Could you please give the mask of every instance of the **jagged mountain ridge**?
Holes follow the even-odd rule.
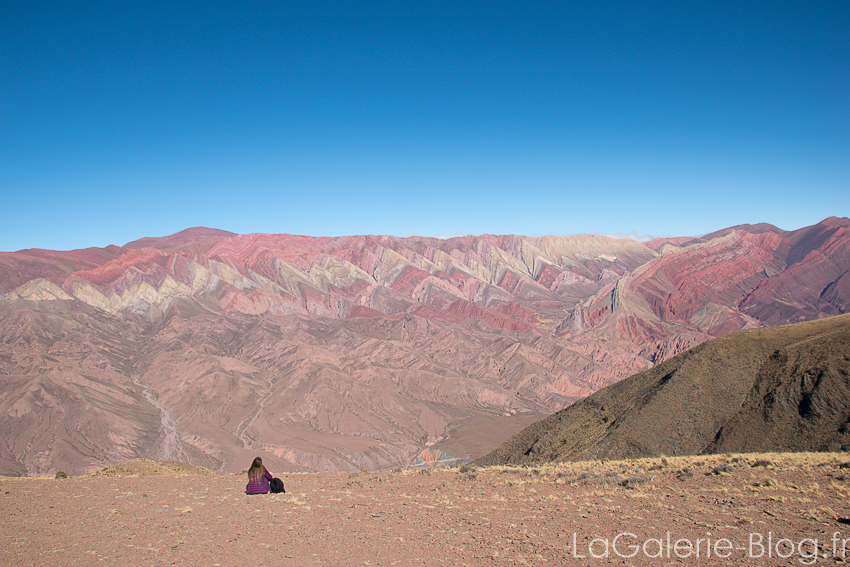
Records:
[[[545,237],[535,242],[517,237],[483,237],[442,241],[437,239],[378,237],[325,238],[254,234],[203,238],[206,251],[174,249],[169,244],[140,247],[141,240],[127,246],[122,253],[95,267],[61,274],[52,273],[16,294],[24,298],[35,293],[74,298],[114,314],[128,309],[155,318],[173,297],[203,296],[216,302],[203,304],[215,312],[239,312],[248,314],[301,312],[308,315],[342,318],[382,314],[395,317],[417,307],[445,308],[457,302],[462,317],[476,316],[527,329],[535,320],[531,310],[515,307],[494,311],[462,305],[467,301],[488,309],[502,304],[523,305],[545,314],[550,309],[556,317],[607,280],[613,280],[656,255],[634,241],[617,241],[603,237]],[[11,291],[9,282],[20,285],[14,278],[4,279],[4,291]],[[13,256],[45,256],[24,251]]]
[[[847,307],[848,219],[833,218],[799,231],[730,229],[698,239],[671,239],[644,244],[598,236],[555,237],[485,236],[447,239],[364,236],[325,238],[258,234],[242,235],[202,228],[106,248],[62,252],[31,250],[0,254],[1,412],[3,428],[17,439],[0,450],[0,462],[8,474],[35,474],[55,467],[61,454],[84,470],[108,463],[116,455],[180,457],[215,468],[235,470],[243,454],[261,448],[279,459],[280,467],[312,470],[376,468],[438,458],[453,425],[477,415],[510,418],[530,412],[550,413],[592,392],[706,340],[739,329],[841,313]],[[73,434],[78,405],[100,426],[84,436]]]

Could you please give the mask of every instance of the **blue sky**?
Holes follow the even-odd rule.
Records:
[[[145,236],[161,236],[199,225],[234,231],[321,235],[376,234],[449,236],[468,233],[699,235],[734,224],[766,222],[791,230],[850,213],[850,7],[848,2],[368,2],[42,3],[11,0],[0,7],[0,251],[33,247],[66,249],[124,243]]]

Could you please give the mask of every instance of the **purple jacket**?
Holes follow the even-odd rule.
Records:
[[[264,494],[269,493],[270,489],[269,481],[270,481],[274,478],[265,468],[263,475],[255,481],[250,480],[246,487],[246,494]]]

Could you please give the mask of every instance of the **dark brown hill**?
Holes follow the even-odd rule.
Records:
[[[524,464],[599,458],[631,458],[664,455],[686,455],[731,452],[836,450],[850,443],[850,314],[815,321],[743,331],[705,342],[655,367],[610,386],[525,429],[479,461],[479,465]]]

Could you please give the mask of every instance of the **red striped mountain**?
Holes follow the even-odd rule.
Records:
[[[641,355],[656,363],[707,339],[751,327],[791,323],[845,313],[850,302],[850,221],[833,217],[813,226],[794,231],[783,231],[767,224],[738,226],[713,233],[699,239],[659,239],[647,243],[648,247],[661,252],[661,256],[635,270],[587,300],[559,325],[558,332],[564,336],[594,334],[601,336],[615,335],[644,346]]]
[[[241,235],[201,228],[101,249],[0,253],[0,421],[6,442],[0,445],[0,474],[38,474],[57,469],[82,472],[128,457],[180,458],[225,470],[240,470],[255,451],[264,451],[278,469],[360,469],[481,455],[537,416],[548,413],[712,337],[749,327],[823,317],[848,310],[849,219],[834,218],[790,233],[768,225],[734,227],[700,238],[657,240],[646,244],[597,236],[556,237],[485,236],[447,239],[378,236],[316,237],[259,234]],[[487,422],[477,437],[469,432]]]

